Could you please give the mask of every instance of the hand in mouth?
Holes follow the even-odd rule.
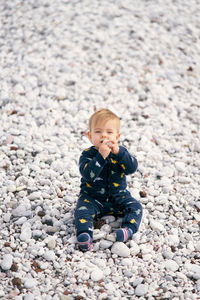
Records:
[[[112,142],[106,139],[107,140],[102,140],[100,143],[102,144],[103,143],[107,145],[107,146],[111,146],[112,144]]]

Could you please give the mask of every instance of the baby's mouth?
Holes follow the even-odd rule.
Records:
[[[104,139],[99,142],[102,143],[105,141],[109,142],[107,141],[109,140]]]
[[[111,146],[112,144],[113,143],[108,140],[106,140],[106,143],[107,146]],[[102,144],[105,140],[101,140],[100,143]]]

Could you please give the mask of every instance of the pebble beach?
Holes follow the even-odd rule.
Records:
[[[29,300],[155,300],[200,300],[200,98],[200,2],[193,0],[150,0],[54,0],[0,1],[0,197],[0,299]],[[128,189],[134,198],[140,201],[144,211],[140,230],[126,243],[116,242],[115,232],[122,222],[113,216],[106,216],[94,223],[94,241],[92,251],[84,253],[77,248],[73,214],[79,193],[80,179],[78,163],[81,152],[91,145],[87,137],[88,119],[95,110],[104,107],[109,108],[121,118],[121,133],[120,144],[126,147],[138,160],[138,171],[127,177]]]

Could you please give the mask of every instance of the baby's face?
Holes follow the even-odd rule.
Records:
[[[90,132],[88,132],[88,136],[90,140],[97,150],[99,148],[103,141],[104,141],[115,143],[119,140],[120,135],[118,130],[116,121],[114,120],[109,120],[104,123],[105,122],[100,122],[96,124],[93,126],[92,127]]]

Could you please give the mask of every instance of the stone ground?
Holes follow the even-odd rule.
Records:
[[[200,1],[145,0],[103,1],[76,0],[34,1],[9,0],[0,2],[0,213],[0,299],[30,300],[109,299],[187,300],[200,299],[200,241],[199,237],[200,215],[200,161],[199,157],[200,109],[199,95],[200,87],[200,26]],[[114,234],[121,221],[106,216],[94,229],[94,249],[84,254],[77,249],[73,220],[73,214],[79,192],[80,175],[78,168],[78,162],[81,151],[90,144],[86,136],[88,118],[95,110],[102,107],[109,107],[122,118],[121,143],[138,159],[139,169],[134,175],[127,178],[130,192],[142,203],[144,210],[143,222],[138,233],[127,244],[116,243]]]

